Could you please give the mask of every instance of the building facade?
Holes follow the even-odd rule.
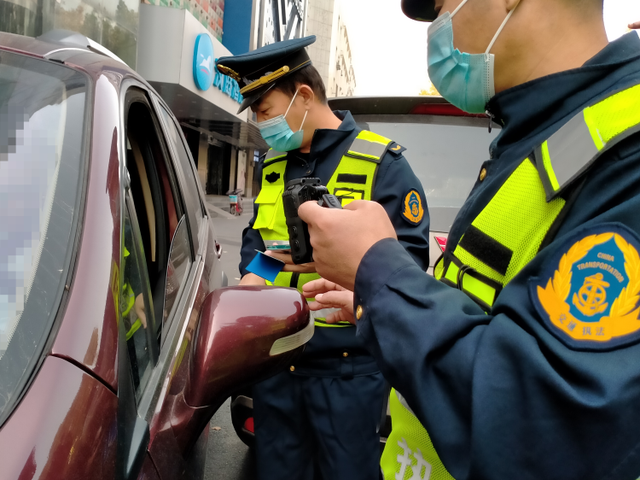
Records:
[[[276,42],[291,39],[304,37],[304,35],[307,18],[307,4],[308,0],[254,0],[254,23],[250,48],[252,50]]]
[[[248,111],[236,114],[242,98],[236,81],[217,72],[213,66],[215,58],[233,54],[222,44],[225,6],[224,0],[148,0],[142,3],[138,0],[0,0],[0,31],[36,37],[55,29],[76,31],[109,49],[142,75],[160,94],[180,121],[203,184],[207,193],[224,195],[230,190],[243,189],[245,196],[252,196],[254,158],[268,149],[253,120],[248,119]],[[197,58],[197,39],[210,44],[213,51],[211,58]],[[200,68],[209,71],[208,81],[200,85],[196,77],[194,63],[198,59]],[[250,8],[245,14],[251,17],[253,12]]]
[[[331,69],[327,85],[328,95],[332,97],[353,96],[356,85],[356,80],[353,66],[351,48],[349,42],[346,24],[343,21],[343,17],[338,14],[335,51],[335,63]]]
[[[231,55],[230,51],[212,34],[202,19],[198,19],[187,9],[168,8],[149,5],[140,5],[140,23],[138,72],[149,81],[168,104],[180,121],[198,168],[201,180],[208,194],[223,195],[234,189],[243,189],[245,196],[253,196],[253,162],[247,162],[247,158],[253,159],[255,150],[266,151],[267,147],[254,123],[249,121],[249,110],[237,114],[242,99],[237,82],[229,77],[221,74],[214,68],[215,58]],[[209,75],[203,84],[198,81],[196,70],[204,69]],[[206,53],[199,53],[199,41],[206,41],[210,46]]]
[[[136,52],[138,28],[139,0],[0,0],[0,31],[35,37],[54,29],[63,29],[79,32],[109,49],[134,69],[136,64]]]
[[[309,54],[315,67],[319,72],[324,82],[328,97],[353,96],[356,85],[356,80],[352,60],[352,55],[348,37],[348,28],[343,16],[341,6],[343,0],[308,0],[307,18],[305,35],[314,35],[318,38],[315,43],[308,47]]]

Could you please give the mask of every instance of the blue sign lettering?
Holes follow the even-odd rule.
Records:
[[[244,97],[239,93],[240,89],[237,81],[227,76],[222,74],[214,67],[215,74],[213,78],[213,86],[221,91],[238,103],[242,103]]]

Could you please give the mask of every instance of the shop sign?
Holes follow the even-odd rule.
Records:
[[[243,99],[237,82],[233,79],[220,73],[214,66],[214,59],[213,45],[209,34],[204,33],[197,36],[195,43],[193,62],[193,73],[196,86],[201,90],[205,91],[212,85],[231,98],[238,103],[242,103]]]
[[[216,68],[213,83],[214,87],[216,87],[221,91],[226,94],[238,103],[242,103],[243,97],[240,93],[240,89],[237,81],[233,79],[226,75],[221,74]]]
[[[197,36],[195,43],[193,62],[193,75],[196,86],[201,90],[205,91],[211,86],[213,77],[213,45],[210,36],[204,33]]]

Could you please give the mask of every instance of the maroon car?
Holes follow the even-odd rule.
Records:
[[[314,330],[305,301],[295,289],[228,287],[220,266],[221,249],[205,207],[203,193],[178,123],[163,101],[143,79],[116,58],[94,51],[101,49],[80,36],[50,36],[47,41],[0,33],[0,477],[10,479],[165,479],[198,478],[202,475],[209,418],[233,391],[276,373],[290,364]]]

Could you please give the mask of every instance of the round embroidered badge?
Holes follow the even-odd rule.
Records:
[[[415,189],[411,189],[405,196],[403,204],[403,209],[402,216],[411,223],[417,225],[422,221],[424,214],[424,210],[419,193]]]
[[[638,252],[638,242],[633,234],[624,229],[614,227],[607,231],[584,234],[568,248],[554,264],[553,271],[549,270],[541,279],[534,279],[532,294],[551,331],[578,348],[610,347],[636,339],[640,334],[640,327],[638,301],[640,297],[640,256]]]

